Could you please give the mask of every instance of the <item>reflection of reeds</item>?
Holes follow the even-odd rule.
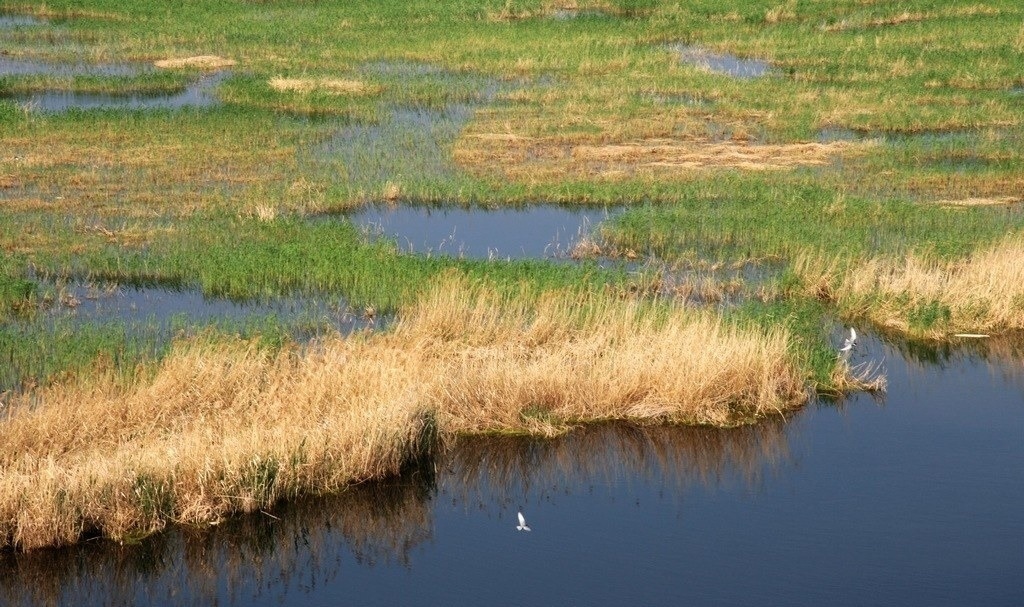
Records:
[[[200,530],[180,529],[163,533],[137,545],[124,546],[111,543],[88,543],[57,550],[4,554],[0,561],[0,603],[7,605],[66,605],[72,596],[76,605],[127,605],[170,601],[177,605],[212,605],[226,598],[228,604],[248,604],[254,596],[263,596],[286,587],[299,578],[324,583],[340,575],[338,553],[347,545],[359,562],[407,562],[410,549],[430,538],[431,528],[428,506],[432,480],[421,475],[406,475],[395,479],[354,487],[336,496],[285,503],[270,516],[260,513],[230,519],[220,525]]]
[[[695,484],[710,487],[735,474],[753,485],[789,456],[784,421],[780,417],[757,425],[726,429],[676,426],[639,426],[624,424],[601,424],[584,427],[554,439],[517,436],[462,436],[443,458],[444,489],[468,502],[475,497],[485,500],[526,492],[532,487],[565,488],[592,480],[609,481],[625,478],[657,478],[679,489]]]
[[[303,350],[289,349],[276,353],[250,342],[210,344],[199,339],[178,346],[151,375],[128,387],[114,378],[49,386],[15,402],[0,429],[0,544],[28,548],[74,542],[88,532],[121,538],[162,529],[169,520],[195,524],[213,522],[234,511],[252,512],[285,498],[340,489],[350,483],[393,475],[453,434],[499,431],[555,435],[583,422],[609,419],[730,425],[749,422],[800,404],[805,399],[800,373],[789,361],[786,334],[733,330],[706,316],[606,297],[551,293],[532,301],[500,295],[485,287],[450,278],[406,311],[392,332],[328,339]]]
[[[0,562],[0,602],[6,605],[57,605],[79,596],[78,604],[117,605],[170,600],[179,605],[242,604],[287,588],[295,579],[321,585],[343,575],[337,555],[346,547],[361,564],[396,563],[407,565],[411,549],[432,537],[430,498],[435,488],[430,466],[393,479],[354,486],[335,496],[285,502],[268,514],[258,512],[202,529],[174,529],[136,545],[89,543],[57,550],[4,554]],[[788,457],[784,420],[778,419],[757,425],[731,429],[603,424],[582,428],[556,439],[504,436],[460,437],[440,459],[441,481],[447,494],[464,501],[498,499],[535,487],[566,489],[599,480],[613,481],[624,478],[657,478],[679,490],[695,483],[711,486],[736,475],[753,484]]]

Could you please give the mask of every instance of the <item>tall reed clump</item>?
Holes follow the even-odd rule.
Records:
[[[13,406],[0,428],[0,544],[26,548],[70,543],[91,532],[121,539],[158,530],[168,522],[199,523],[215,521],[231,512],[257,510],[285,497],[338,490],[349,483],[394,474],[431,442],[432,422],[415,394],[418,367],[407,359],[415,354],[392,345],[358,337],[348,340],[336,339],[302,353],[293,350],[273,353],[246,342],[213,344],[196,342],[179,345],[165,360],[152,378],[130,389],[115,389],[113,381],[86,391],[80,383],[57,386],[31,395],[35,405],[26,400]]]
[[[436,347],[445,354],[437,361],[438,379],[430,397],[441,428],[450,432],[524,432],[553,435],[577,423],[596,420],[667,421],[690,424],[738,425],[793,406],[803,401],[802,377],[787,354],[788,336],[784,331],[758,332],[727,327],[707,314],[600,296],[569,297],[561,293],[547,293],[535,301],[497,295],[484,289],[472,294],[463,289],[438,289],[415,305],[395,333],[412,341],[439,340]]]
[[[832,262],[808,255],[794,264],[805,285],[818,296],[836,300],[845,313],[866,317],[880,325],[905,332],[931,337],[939,337],[950,332],[1000,332],[1024,329],[1024,238],[1012,236],[960,260],[947,261],[911,256],[901,259],[877,258],[839,268]]]
[[[13,403],[0,428],[0,545],[25,548],[71,543],[90,533],[123,539],[156,531],[171,521],[195,524],[213,522],[232,512],[262,509],[281,499],[339,490],[350,483],[392,475],[426,456],[446,438],[458,433],[501,432],[559,433],[576,423],[604,419],[734,425],[800,404],[805,397],[801,375],[787,356],[787,335],[729,328],[703,314],[598,296],[566,293],[499,295],[492,287],[449,276],[405,312],[393,332],[328,338],[311,346],[273,351],[252,342],[197,339],[178,344],[155,371],[127,387],[112,376],[108,381],[71,382],[38,390]]]

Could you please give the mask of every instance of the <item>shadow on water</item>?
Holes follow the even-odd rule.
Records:
[[[681,44],[676,44],[669,47],[673,52],[677,53],[681,61],[712,72],[742,79],[751,79],[769,75],[774,72],[770,63],[766,61],[754,59],[744,59],[728,54],[711,52],[700,47]]]
[[[228,76],[229,72],[219,72],[205,76],[188,86],[181,92],[173,94],[131,94],[109,93],[87,93],[71,91],[45,91],[14,95],[9,98],[30,110],[48,113],[60,113],[75,109],[81,110],[100,109],[118,109],[139,110],[195,108],[211,107],[217,105],[219,101],[215,94],[216,87]]]
[[[473,208],[410,206],[371,206],[347,217],[373,238],[393,239],[400,250],[405,252],[476,259],[568,259],[576,243],[590,237],[594,227],[619,209],[538,205],[520,208],[484,209]]]

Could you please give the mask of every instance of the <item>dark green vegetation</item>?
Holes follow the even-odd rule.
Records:
[[[613,249],[695,264],[751,260],[786,265],[801,256],[823,257],[848,266],[910,254],[952,262],[1020,233],[1024,99],[1024,8],[1016,0],[869,2],[700,1],[683,3],[646,1],[580,2],[577,18],[556,18],[560,3],[543,1],[377,2],[68,2],[0,2],[0,13],[37,15],[48,22],[0,28],[0,117],[0,359],[6,366],[0,389],[31,377],[39,380],[103,357],[126,369],[163,351],[145,331],[116,326],[64,329],[47,319],[57,297],[40,277],[194,288],[210,296],[265,300],[294,294],[343,296],[357,311],[392,312],[409,303],[441,274],[456,271],[505,289],[608,288],[648,297],[652,276],[543,262],[489,263],[399,255],[389,244],[370,243],[350,224],[320,218],[370,202],[490,206],[556,202],[568,204],[631,203],[636,206],[600,229]],[[129,94],[178,92],[205,73],[202,68],[156,70],[153,60],[215,54],[236,62],[216,92],[222,104],[207,109],[74,111],[49,116],[25,110],[4,96],[46,90]],[[754,298],[730,315],[752,322],[789,325],[816,384],[826,387],[834,360],[827,338],[830,321],[857,310],[809,298],[802,278],[790,270],[761,302]],[[676,43],[770,61],[771,75],[738,80],[681,63]],[[136,66],[125,73],[2,73],[5,59],[79,64],[83,57],[90,63]],[[893,312],[920,330],[942,329],[951,317],[949,305],[910,297]],[[728,152],[765,150],[746,167],[722,163],[718,143]],[[621,150],[640,143],[653,157],[634,158]],[[764,165],[787,157],[786,168]]]

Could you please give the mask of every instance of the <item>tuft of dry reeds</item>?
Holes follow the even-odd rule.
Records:
[[[79,384],[57,386],[32,395],[37,405],[27,399],[14,405],[0,428],[0,520],[0,544],[29,548],[70,543],[93,531],[120,539],[161,529],[168,521],[195,523],[215,521],[233,511],[253,511],[287,496],[337,490],[351,482],[394,474],[423,447],[431,423],[420,402],[408,393],[417,368],[403,360],[408,354],[366,339],[335,340],[301,354],[292,350],[273,354],[247,343],[189,343],[180,346],[164,361],[150,382],[124,390],[107,381],[91,389]]]
[[[756,333],[727,327],[705,315],[678,309],[658,315],[629,300],[561,293],[525,298],[498,295],[491,288],[451,277],[405,312],[392,332],[331,338],[304,348],[272,352],[248,342],[201,339],[179,344],[153,374],[128,387],[111,378],[72,382],[40,389],[13,402],[0,426],[0,546],[30,548],[71,543],[92,532],[121,539],[158,530],[171,521],[193,524],[209,523],[236,511],[253,511],[288,497],[336,491],[350,483],[397,474],[407,463],[421,459],[449,435],[485,432],[526,432],[552,436],[582,422],[606,419],[736,425],[799,405],[806,399],[800,374],[788,357],[785,332]]]
[[[154,66],[163,69],[176,69],[189,68],[209,70],[215,70],[235,66],[237,62],[235,60],[212,55],[201,55],[196,56],[177,58],[171,58],[154,61]]]
[[[1024,238],[1011,236],[962,260],[944,261],[912,256],[897,260],[877,258],[838,269],[833,261],[807,256],[795,263],[795,269],[818,296],[825,295],[853,314],[865,316],[881,326],[932,337],[941,337],[949,333],[973,331],[996,333],[1024,329]]]

